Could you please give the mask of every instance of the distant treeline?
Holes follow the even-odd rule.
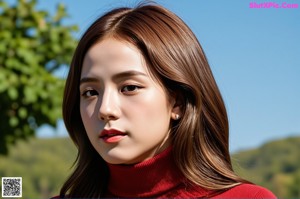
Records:
[[[71,166],[76,158],[77,152],[75,147],[72,143],[69,138],[64,138],[42,139],[33,138],[28,141],[20,141],[11,149],[8,156],[0,156],[0,177],[22,177],[23,183],[23,198],[49,198],[58,194],[60,188],[72,170]],[[235,171],[240,175],[250,181],[268,188],[280,198],[300,198],[300,137],[291,137],[285,139],[269,142],[256,149],[243,151],[233,154],[232,159]]]
[[[245,178],[250,181],[268,188],[280,198],[300,198],[300,137],[291,137],[283,139],[269,142],[260,147],[256,149],[243,151],[232,155],[235,171],[241,176]]]
[[[43,139],[38,139],[34,138],[27,141],[19,141],[16,145],[9,149],[9,153],[8,156],[0,156],[0,177],[22,177],[23,191],[22,198],[25,199],[29,198],[46,199],[58,194],[60,188],[67,177],[71,172],[71,167],[76,157],[77,153],[73,143],[67,138]]]

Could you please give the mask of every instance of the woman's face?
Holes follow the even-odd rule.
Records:
[[[166,93],[159,83],[151,78],[142,56],[136,47],[128,43],[108,38],[92,46],[84,57],[80,86],[80,112],[84,126],[90,141],[93,146],[106,162],[114,164],[131,164],[141,162],[152,157],[166,148],[170,144],[169,131],[170,121],[174,116],[173,100],[168,97]]]

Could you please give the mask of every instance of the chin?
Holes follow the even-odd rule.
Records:
[[[107,163],[112,164],[134,164],[135,162],[134,160],[121,158],[115,157],[102,157]]]
[[[128,154],[123,154],[118,151],[119,152],[112,150],[114,151],[109,151],[105,153],[100,153],[101,157],[105,160],[104,161],[110,164],[134,164],[136,159],[136,157],[129,157]]]
[[[110,164],[136,164],[144,161],[147,160],[149,155],[144,153],[139,152],[137,153],[138,148],[130,148],[130,149],[123,147],[115,147],[104,150],[103,149],[100,153],[100,150],[98,151],[101,156],[104,160],[106,162]]]

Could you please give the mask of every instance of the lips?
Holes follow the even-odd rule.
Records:
[[[125,136],[128,134],[124,132],[123,132],[113,129],[108,129],[110,130],[104,129],[101,133],[99,137],[99,138],[108,143],[112,143],[117,142]]]

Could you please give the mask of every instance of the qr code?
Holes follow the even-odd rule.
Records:
[[[22,197],[22,177],[2,177],[2,197]]]

